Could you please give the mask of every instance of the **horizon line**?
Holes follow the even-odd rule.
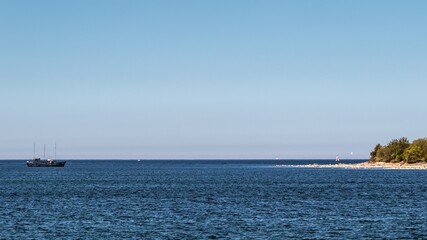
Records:
[[[195,160],[193,161],[202,160],[210,161],[219,160],[237,160],[235,161],[242,160],[258,161],[263,160],[326,160],[334,160],[335,162],[335,158],[149,158],[145,159],[131,158],[80,158],[70,159],[59,158],[53,160],[71,160],[69,161],[76,160],[118,160],[139,161],[137,160],[144,161],[155,161],[159,160],[172,161],[174,160],[179,161],[186,161],[184,160],[190,161]],[[20,160],[24,161],[29,159],[15,158],[0,158],[0,161],[6,160],[15,160],[20,161]],[[345,159],[340,159],[340,161],[353,160],[368,160],[370,159],[362,158],[354,158],[348,159],[349,158]]]

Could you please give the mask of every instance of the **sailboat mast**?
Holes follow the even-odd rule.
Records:
[[[44,161],[46,159],[45,154],[45,143],[44,146]]]
[[[55,154],[54,158],[56,161],[56,142],[55,145]]]
[[[35,141],[33,144],[33,160],[35,157]]]

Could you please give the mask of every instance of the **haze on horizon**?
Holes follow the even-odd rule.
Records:
[[[411,140],[426,137],[427,103],[425,96],[427,85],[427,1],[269,1],[53,1],[0,1],[0,122],[0,159],[27,159],[33,155],[33,141],[37,144],[37,155],[43,155],[43,144],[47,145],[47,153],[52,155],[54,143],[58,144],[58,158],[79,159],[218,159],[230,158],[271,159],[334,158],[337,153],[342,158],[367,158],[374,145],[404,136]]]

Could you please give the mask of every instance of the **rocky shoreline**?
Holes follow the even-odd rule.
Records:
[[[420,170],[427,170],[427,163],[416,163],[412,164],[402,163],[395,163],[373,162],[362,162],[364,163],[350,164],[343,163],[329,164],[317,164],[295,165],[278,165],[275,167],[292,167],[315,168],[334,168],[355,169],[402,169],[415,170],[413,169]]]

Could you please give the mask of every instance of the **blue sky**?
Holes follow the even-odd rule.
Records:
[[[221,1],[0,1],[0,159],[31,158],[33,141],[37,144],[37,152],[42,155],[43,143],[47,144],[48,155],[52,155],[54,142],[58,144],[58,157],[72,159],[99,158],[167,159],[222,158],[333,158],[338,154],[343,158],[367,158],[376,143],[386,143],[393,138],[405,136],[412,140],[426,136],[427,104],[425,97],[427,86],[427,1]]]

